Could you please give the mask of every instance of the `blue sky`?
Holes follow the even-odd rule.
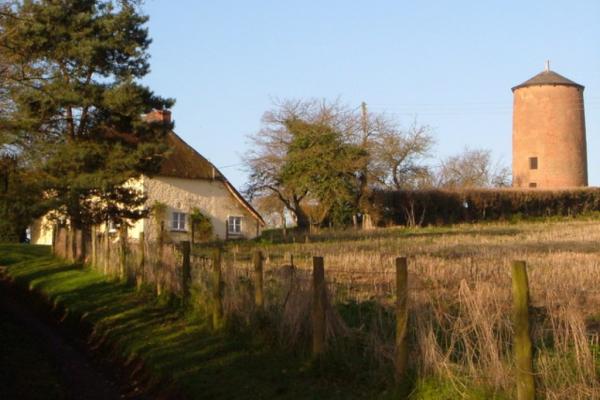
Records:
[[[145,0],[144,10],[150,17],[149,28],[153,42],[150,48],[152,72],[143,81],[159,94],[177,99],[173,114],[177,133],[220,168],[237,187],[243,188],[247,177],[241,164],[241,156],[249,147],[247,136],[259,130],[262,113],[271,107],[274,98],[339,98],[348,105],[357,106],[364,100],[372,111],[392,113],[407,127],[414,119],[433,128],[437,143],[433,157],[440,158],[461,151],[464,147],[492,149],[495,158],[510,166],[511,160],[512,94],[509,89],[543,70],[545,59],[550,59],[553,70],[585,86],[588,163],[591,186],[600,184],[600,0],[412,1],[343,1],[339,0],[303,1],[235,1]]]

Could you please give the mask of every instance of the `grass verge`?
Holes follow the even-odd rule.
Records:
[[[377,388],[353,385],[351,377],[330,376],[324,377],[317,373],[302,356],[279,351],[247,334],[236,334],[212,331],[202,316],[181,310],[155,298],[151,293],[138,292],[122,283],[109,280],[98,272],[88,269],[82,269],[51,256],[48,248],[34,246],[0,245],[0,264],[6,266],[6,275],[18,285],[40,293],[51,303],[64,310],[65,318],[71,321],[78,320],[92,328],[89,340],[93,347],[112,350],[132,372],[141,366],[149,373],[148,382],[171,381],[182,391],[184,397],[198,399],[218,398],[223,399],[298,399],[302,398],[331,399],[376,398],[381,391]]]
[[[413,380],[406,388],[390,389],[389,380],[381,379],[368,360],[364,361],[364,350],[354,345],[343,351],[332,345],[332,355],[316,369],[305,354],[285,351],[273,345],[268,336],[257,330],[213,331],[207,318],[199,313],[186,310],[149,292],[140,292],[120,282],[112,280],[93,270],[76,266],[51,256],[48,247],[24,245],[0,245],[0,265],[5,266],[5,274],[18,286],[36,292],[61,313],[61,318],[75,330],[81,330],[91,346],[122,365],[122,374],[141,382],[140,386],[149,390],[152,398],[235,399],[384,399],[401,398],[399,392],[408,393],[411,400],[464,398],[469,399],[498,398],[490,392],[460,387],[442,379]]]

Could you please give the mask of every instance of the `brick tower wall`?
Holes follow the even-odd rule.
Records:
[[[534,187],[550,189],[588,186],[587,157],[583,89],[575,86],[559,85],[537,85],[518,88],[514,92],[513,119],[513,186],[523,188]],[[534,162],[529,160],[537,156],[537,170]]]

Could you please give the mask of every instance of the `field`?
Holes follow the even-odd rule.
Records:
[[[510,264],[514,260],[526,260],[528,267],[531,301],[531,318],[535,355],[534,365],[538,390],[545,399],[585,399],[600,398],[599,372],[600,294],[600,223],[596,221],[571,221],[510,224],[463,225],[448,228],[390,229],[370,233],[358,232],[324,233],[296,243],[264,243],[259,246],[267,256],[267,269],[276,274],[282,264],[289,264],[289,254],[293,255],[298,276],[308,276],[312,255],[324,256],[331,297],[340,318],[343,329],[329,328],[339,336],[360,335],[365,349],[385,371],[392,359],[394,331],[390,308],[394,300],[394,261],[397,256],[409,256],[409,322],[412,369],[422,379],[451,381],[454,391],[467,397],[471,387],[483,388],[489,396],[514,396],[514,367],[512,359],[511,292]],[[245,266],[242,260],[249,249],[239,245],[230,247],[232,265]]]
[[[533,339],[536,389],[541,399],[600,399],[600,245],[600,222],[592,219],[471,225],[413,229],[393,228],[370,231],[325,232],[308,237],[289,237],[286,244],[272,232],[253,242],[226,242],[220,263],[214,260],[214,246],[196,244],[190,258],[190,301],[183,305],[180,298],[186,283],[179,246],[131,242],[125,246],[109,240],[108,258],[98,250],[96,267],[82,270],[59,261],[0,261],[15,264],[8,268],[9,274],[46,292],[55,301],[67,303],[74,314],[83,314],[97,326],[98,337],[110,336],[128,357],[134,354],[163,375],[170,376],[195,398],[208,393],[244,397],[247,391],[226,383],[231,379],[247,381],[266,398],[353,398],[393,398],[404,392],[411,399],[515,399],[514,333],[511,318],[511,261],[526,260],[529,275],[531,335]],[[398,256],[408,256],[409,374],[399,386],[393,384],[396,295],[394,261]],[[313,255],[324,257],[327,286],[326,317],[327,350],[317,363],[310,357]],[[264,305],[258,308],[255,296],[257,284],[253,259],[258,250],[264,255]],[[224,327],[214,330],[214,309],[223,313]],[[105,275],[117,276],[140,285],[140,292]],[[212,381],[216,373],[221,377],[217,388]]]

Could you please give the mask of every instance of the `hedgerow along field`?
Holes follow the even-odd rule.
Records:
[[[219,328],[261,338],[273,348],[303,354],[309,361],[312,330],[311,321],[313,256],[323,256],[328,292],[326,303],[326,352],[319,360],[319,373],[342,381],[350,378],[366,387],[380,387],[382,395],[394,387],[395,287],[394,262],[398,256],[408,256],[408,325],[409,373],[401,389],[414,398],[514,398],[517,372],[514,364],[513,327],[511,320],[511,261],[519,259],[527,261],[531,296],[530,321],[534,346],[534,370],[538,396],[552,399],[599,399],[598,368],[599,360],[598,337],[600,315],[600,280],[598,244],[600,223],[594,220],[561,221],[511,224],[503,223],[413,229],[393,228],[370,231],[328,232],[308,238],[298,237],[290,243],[248,242],[227,242],[218,263],[213,259],[213,246],[196,244],[193,248],[190,265],[192,299],[191,308],[199,315],[214,317],[215,302],[219,303]],[[163,296],[182,292],[182,257],[176,246],[151,243],[115,243],[110,239],[108,257],[98,252],[97,269],[106,274],[130,276],[132,271],[138,282]],[[253,257],[258,249],[265,255],[263,306],[258,309],[255,300],[256,284]],[[143,271],[139,271],[140,251],[144,256]],[[213,273],[216,264],[220,266],[217,279]]]
[[[530,311],[531,336],[533,341],[535,382],[540,399],[600,399],[600,223],[596,220],[563,220],[561,221],[511,224],[502,223],[414,229],[392,228],[365,233],[360,231],[332,233],[312,236],[308,241],[300,236],[291,243],[263,243],[258,245],[267,257],[266,276],[277,274],[282,264],[289,264],[291,255],[298,275],[307,277],[312,266],[311,255],[323,256],[330,297],[336,312],[328,327],[329,340],[341,353],[357,355],[346,348],[350,338],[359,343],[363,356],[372,359],[371,368],[383,377],[393,368],[394,346],[395,257],[409,257],[408,288],[410,369],[420,380],[449,383],[451,396],[470,398],[480,393],[483,398],[498,396],[516,397],[516,388],[511,315],[511,264],[514,259],[527,261],[531,302]],[[244,266],[243,258],[251,249],[246,243],[230,245],[229,252],[237,268]],[[307,309],[297,305],[298,314]],[[343,361],[351,364],[352,358]]]

